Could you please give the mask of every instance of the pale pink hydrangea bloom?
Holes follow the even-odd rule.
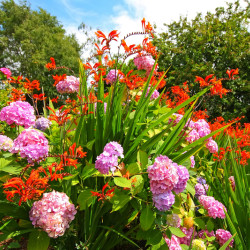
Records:
[[[190,158],[191,162],[191,166],[189,167],[194,168],[195,166],[195,161],[194,156],[191,156]]]
[[[49,151],[48,141],[42,132],[39,131],[34,129],[26,129],[21,132],[18,137],[14,140],[12,149],[11,150],[12,153],[20,153],[20,157],[27,158],[28,162],[31,163],[35,161],[39,162],[40,161],[44,158],[48,156],[48,149]]]
[[[10,69],[6,68],[0,68],[0,70],[5,76],[6,74],[7,79],[9,79],[12,73],[11,73]]]
[[[210,138],[206,144],[206,146],[210,153],[214,153],[218,152],[218,146],[216,142]]]
[[[0,135],[0,150],[8,151],[11,150],[11,149],[13,145],[13,140],[10,138],[4,135]]]
[[[224,245],[232,236],[230,232],[226,230],[222,229],[218,229],[216,232],[216,236],[215,234],[217,240],[218,240],[220,246]],[[226,249],[227,250],[231,249],[230,248],[230,247],[233,248],[233,245],[234,239],[232,239],[229,245]]]
[[[198,197],[202,195],[206,195],[206,191],[208,190],[209,186],[206,184],[197,183],[195,186],[195,196]]]
[[[169,250],[182,250],[182,247],[181,249],[179,238],[174,235],[171,236],[171,239],[170,239],[165,235],[163,235],[165,241],[168,246]]]
[[[165,156],[160,155],[160,156],[156,158],[154,164],[148,167],[147,172],[148,172],[148,176],[150,180],[150,184],[151,192],[154,194],[158,194],[166,192],[164,191],[168,191],[172,190],[179,180],[179,178],[176,165],[173,164],[172,160]]]
[[[10,125],[14,123],[17,125],[24,126],[24,128],[28,128],[34,125],[35,124],[35,120],[36,118],[34,114],[34,108],[27,102],[19,101],[14,102],[10,103],[10,105],[3,108],[0,113],[0,120],[2,121],[6,121],[7,124]]]
[[[141,55],[143,56],[138,56],[134,58],[134,63],[138,70],[146,70],[146,74],[149,75],[154,65],[155,61],[151,55]]]
[[[43,198],[41,200],[34,202],[34,203],[29,213],[30,220],[32,221],[33,226],[41,229],[48,233],[49,237],[56,238],[63,235],[68,227],[70,223],[74,218],[77,212],[74,205],[69,202],[69,197],[64,193],[57,192],[53,190],[52,192],[43,194]]]
[[[61,94],[66,93],[71,93],[78,92],[79,90],[79,78],[77,78],[74,76],[66,76],[66,79],[63,80],[58,82],[56,86],[57,91]]]

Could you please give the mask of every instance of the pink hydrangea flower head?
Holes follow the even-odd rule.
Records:
[[[166,191],[165,193],[157,194],[153,194],[153,201],[156,208],[161,211],[165,211],[169,210],[174,203],[175,201],[175,197],[171,191]]]
[[[218,201],[213,198],[214,197],[203,195],[202,195],[198,197],[199,201],[204,207],[208,212],[208,216],[211,217],[215,218],[214,219],[218,217],[223,219],[225,218],[225,214],[224,210],[227,211],[224,205]]]
[[[195,250],[205,250],[207,249],[205,244],[203,240],[199,239],[194,239],[192,242],[192,249]]]
[[[171,250],[182,250],[181,246],[180,245],[179,238],[174,235],[171,236],[171,239],[170,239],[165,235],[163,235],[165,241],[168,246],[168,249]]]
[[[157,99],[159,97],[160,93],[156,90],[154,90],[150,98],[151,101]],[[148,96],[150,89],[150,87],[148,87],[146,95],[146,98]]]
[[[118,157],[115,155],[109,154],[108,152],[104,151],[103,153],[98,156],[95,162],[95,168],[102,174],[109,174],[109,172],[110,170],[113,174],[116,170],[117,165],[118,167]]]
[[[63,235],[68,227],[70,223],[74,218],[77,212],[74,205],[69,202],[69,197],[64,193],[57,192],[53,190],[52,192],[43,194],[43,198],[41,200],[34,202],[34,203],[29,213],[30,220],[31,220],[34,227],[37,227],[48,233],[49,237],[56,238]]]
[[[189,178],[189,173],[186,167],[185,167],[181,165],[177,165],[176,163],[177,167],[177,168],[179,179],[173,190],[177,194],[182,192],[186,188],[187,182]]]
[[[42,117],[38,119],[37,119],[35,123],[34,128],[38,129],[39,130],[44,131],[50,127],[51,123],[51,121],[46,118]]]
[[[39,162],[40,161],[44,158],[48,156],[49,147],[48,145],[48,141],[42,132],[39,131],[35,129],[26,129],[21,132],[18,137],[14,140],[12,149],[11,150],[12,153],[20,153],[21,157],[25,158],[27,157],[28,162],[31,163],[35,161]]]
[[[210,204],[214,202],[215,201],[214,197],[210,196],[202,195],[199,197],[199,201],[204,208],[207,209],[209,208]]]
[[[164,156],[160,155],[160,156],[156,158],[154,164],[148,167],[147,172],[148,172],[148,176],[150,180],[150,184],[151,192],[154,194],[165,193],[163,192],[172,190],[179,180],[179,178],[176,165],[166,156]]]
[[[210,127],[208,123],[203,119],[200,119],[194,123],[194,126],[198,133],[200,137],[203,137],[211,133]]]
[[[202,195],[206,195],[206,191],[208,190],[209,186],[207,184],[203,184],[197,183],[195,186],[195,196],[198,197]]]
[[[4,135],[0,135],[0,150],[6,151],[10,151],[13,145],[13,140],[10,138]]]
[[[230,232],[226,230],[222,229],[218,229],[216,232],[216,236],[215,234],[217,240],[218,240],[220,246],[224,245],[232,236]],[[229,250],[231,246],[232,249],[233,248],[233,244],[234,240],[233,238],[229,245],[226,249],[227,250]]]
[[[63,80],[58,82],[56,86],[57,91],[61,94],[66,93],[74,93],[79,91],[79,78],[77,78],[74,76],[66,76],[66,79]]]
[[[213,140],[211,139],[210,138],[206,144],[206,147],[209,151],[210,153],[214,153],[218,152],[218,146],[216,142]]]
[[[178,237],[178,238],[180,242],[180,244],[184,244],[189,246],[190,244],[193,233],[194,228],[192,227],[188,229],[186,227],[182,227],[182,225],[180,228],[182,231],[186,236],[181,238]],[[194,239],[197,233],[195,232],[194,237]]]
[[[233,191],[235,191],[235,181],[234,176],[231,176],[228,178]]]
[[[143,56],[138,56],[134,58],[134,63],[138,70],[146,70],[146,74],[149,75],[154,65],[155,61],[151,55],[141,55]]]
[[[183,116],[183,115],[177,113],[173,113],[174,118],[173,119],[171,118],[169,119],[169,123],[171,123],[174,119],[173,125],[175,125],[179,123]]]
[[[209,232],[206,228],[205,230],[202,230],[198,232],[198,237],[202,239],[205,239],[206,237],[207,234],[207,237],[211,237],[215,236],[215,235],[214,231]]]
[[[186,138],[186,140],[190,143],[192,143],[200,138],[199,134],[196,129],[192,129],[188,134]]]
[[[104,151],[108,152],[109,154],[118,156],[119,157],[124,158],[123,151],[123,150],[122,146],[118,143],[114,141],[107,143],[104,148]]]
[[[178,214],[172,213],[174,214],[169,214],[168,213],[166,222],[168,226],[175,227],[179,228],[181,224],[181,220]]]
[[[106,83],[108,84],[112,84],[118,79],[116,78],[121,79],[123,78],[123,75],[119,72],[117,71],[119,70],[111,69],[107,75],[106,78]]]
[[[5,76],[6,74],[7,79],[9,79],[12,73],[11,73],[10,69],[6,68],[0,68],[0,70]]]
[[[36,118],[34,114],[34,108],[27,102],[19,101],[14,102],[10,103],[10,105],[3,108],[0,113],[0,120],[2,121],[6,121],[7,124],[10,125],[14,123],[17,125],[24,126],[24,128],[28,128],[34,125],[35,124],[35,120]]]
[[[190,157],[191,165],[190,167],[193,168],[195,167],[195,161],[194,156],[192,156]]]

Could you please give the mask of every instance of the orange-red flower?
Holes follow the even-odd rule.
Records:
[[[43,94],[34,94],[33,97],[36,101],[39,100],[46,100],[47,96],[46,98],[45,94],[41,93]]]
[[[55,61],[53,57],[50,58],[51,63],[48,63],[44,66],[49,70],[51,70],[56,68],[56,66]]]
[[[229,79],[233,79],[231,80],[235,79],[234,76],[234,75],[239,74],[238,69],[239,68],[235,69],[227,70],[226,72],[228,75]]]
[[[24,88],[28,90],[28,91],[32,91],[36,89],[39,90],[40,90],[40,84],[38,80],[33,80],[31,83],[30,80],[26,78],[25,80],[27,81],[23,83]]]
[[[12,97],[10,97],[10,100],[14,102],[17,101],[25,101],[26,99],[24,92],[21,90],[15,89],[17,88],[12,88],[11,92],[12,91],[11,93],[10,93]]]
[[[52,108],[48,107],[47,108],[52,111],[52,114],[50,114],[49,119],[52,120],[56,121],[58,124],[58,126],[62,126],[65,123],[70,119],[70,116],[68,114],[70,113],[70,109],[68,109],[62,110],[64,106],[61,106],[58,111],[53,110]]]
[[[92,191],[91,190],[92,196],[97,196],[99,198],[98,201],[103,200],[103,201],[107,199],[108,197],[111,198],[113,197],[114,193],[113,193],[115,188],[110,189],[105,192],[105,189],[111,186],[107,185],[109,184],[107,183],[103,186],[102,191],[101,193]]]
[[[62,74],[64,75],[58,75],[60,76],[57,75],[53,76],[52,74],[52,76],[55,81],[53,86],[56,86],[59,81],[62,81],[66,79],[66,74]]]

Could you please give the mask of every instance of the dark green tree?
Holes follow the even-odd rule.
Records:
[[[168,68],[171,64],[171,68],[168,74],[168,86],[178,85],[188,81],[192,88],[193,93],[198,91],[198,83],[194,82],[196,75],[204,78],[208,75],[213,74],[218,78],[223,78],[227,77],[226,70],[239,68],[240,79],[232,81],[223,81],[224,87],[231,90],[224,99],[216,96],[205,101],[202,107],[207,109],[211,118],[218,116],[222,116],[228,119],[242,115],[247,115],[250,121],[249,96],[249,63],[250,59],[249,48],[250,39],[248,26],[249,10],[249,5],[242,9],[238,0],[237,2],[228,4],[227,8],[216,8],[215,13],[208,12],[205,16],[198,14],[193,20],[189,21],[185,18],[181,17],[178,22],[174,22],[166,26],[166,31],[158,35],[154,41],[154,43],[162,53],[159,59],[159,63],[160,69]]]
[[[39,80],[47,96],[54,97],[57,95],[56,89],[52,87],[53,83],[52,74],[58,74],[58,72],[50,72],[45,68],[45,64],[50,62],[50,57],[54,57],[56,62],[60,65],[63,65],[72,69],[77,75],[79,66],[79,61],[81,48],[74,35],[67,35],[63,27],[58,21],[56,17],[51,15],[43,9],[39,8],[39,11],[33,11],[27,2],[23,0],[20,4],[16,4],[13,0],[6,0],[1,2],[0,9],[0,63],[1,67],[9,67],[12,71],[14,75],[22,75],[32,80]],[[74,73],[65,71],[64,73],[72,74]]]

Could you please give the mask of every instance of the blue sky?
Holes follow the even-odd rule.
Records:
[[[141,21],[143,17],[152,24],[156,24],[158,29],[157,31],[164,29],[163,23],[168,23],[179,20],[180,15],[186,16],[190,19],[195,17],[198,12],[202,12],[204,14],[208,11],[214,12],[216,7],[227,7],[226,2],[233,2],[236,0],[153,0],[28,0],[32,9],[37,10],[39,6],[47,11],[52,15],[57,17],[68,33],[74,33],[79,41],[84,41],[85,38],[82,33],[78,31],[78,26],[83,22],[94,29],[99,29],[106,33],[116,29],[120,31],[122,35],[124,35],[132,31],[141,31]],[[244,0],[240,0],[243,7],[244,5]]]

